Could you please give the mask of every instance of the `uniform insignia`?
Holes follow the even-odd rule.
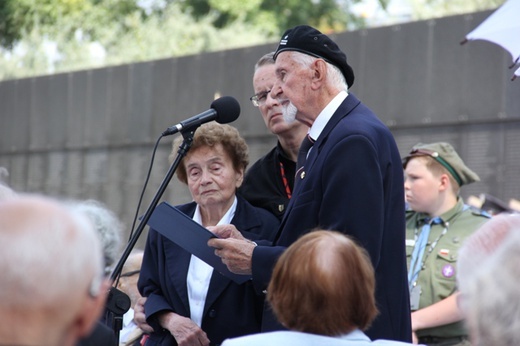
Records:
[[[450,250],[448,249],[440,249],[439,254],[441,255],[445,255],[445,256],[449,255]]]
[[[442,269],[442,275],[447,278],[451,278],[455,273],[455,271],[454,267],[450,264],[446,264]]]
[[[300,174],[300,179],[304,179],[306,174],[305,171],[302,171]]]
[[[284,210],[284,204],[279,204],[278,207],[279,212],[283,212]]]
[[[405,245],[407,246],[411,246],[411,247],[415,246],[416,241],[413,239],[406,239]]]

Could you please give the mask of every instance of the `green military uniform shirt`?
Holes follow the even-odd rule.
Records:
[[[432,224],[425,251],[422,259],[423,265],[416,282],[420,287],[419,309],[425,308],[446,298],[456,291],[456,264],[458,251],[464,240],[489,219],[488,215],[464,205],[462,198],[459,199],[455,207],[442,215],[443,224]],[[407,264],[410,268],[410,262],[416,239],[420,232],[427,215],[407,210],[406,238]],[[467,332],[462,321],[442,326],[420,330],[416,333],[418,337],[426,336],[445,337],[467,336]]]

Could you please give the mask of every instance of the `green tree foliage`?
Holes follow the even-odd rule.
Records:
[[[212,14],[197,20],[183,12],[177,4],[172,4],[166,8],[160,16],[154,16],[140,21],[137,17],[134,29],[121,36],[118,41],[107,47],[107,58],[109,63],[118,63],[132,61],[139,61],[205,52],[228,49],[265,43],[269,41],[273,41],[278,37],[266,35],[261,29],[242,21],[237,21],[230,23],[224,28],[218,29],[212,25],[214,18]]]
[[[260,44],[274,41],[279,37],[267,34],[260,28],[241,21],[232,22],[224,28],[218,29],[213,26],[214,14],[196,20],[190,15],[182,12],[179,4],[173,3],[168,6],[148,14],[144,14],[143,9],[139,8],[132,12],[128,11],[118,20],[102,19],[101,24],[95,25],[97,18],[102,17],[103,9],[92,8],[78,16],[64,16],[56,18],[57,28],[40,25],[32,27],[12,50],[4,50],[0,57],[0,79],[7,79],[82,69],[170,57]]]
[[[416,20],[426,19],[446,16],[479,11],[496,8],[503,4],[507,0],[427,0],[409,0],[412,10],[413,18]]]
[[[241,18],[246,22],[263,27],[270,32],[280,34],[286,29],[301,24],[309,24],[325,30],[327,29],[344,30],[350,21],[360,22],[348,12],[348,6],[352,3],[359,2],[360,0],[343,1],[333,0],[250,0],[246,1],[240,0],[182,0],[181,4],[182,8],[190,13],[196,18],[200,18],[213,14],[213,24],[217,27],[221,28]],[[168,0],[169,3],[177,0]]]
[[[355,17],[350,11],[351,5],[365,0],[0,0],[0,79],[14,78],[155,59],[275,42],[284,30],[297,24],[310,24],[325,32],[359,29],[365,25],[364,19]],[[414,9],[413,18],[420,19],[497,7],[506,0],[408,0]],[[382,9],[386,8],[391,0],[377,0]]]
[[[144,15],[143,9],[138,6],[136,0],[0,0],[0,45],[7,48],[12,48],[13,44],[30,34],[34,30],[50,36],[61,34],[71,38],[75,35],[77,30],[81,30],[85,35],[89,35],[93,40],[97,39],[103,28],[109,25],[120,33],[130,30],[125,17],[139,13]]]

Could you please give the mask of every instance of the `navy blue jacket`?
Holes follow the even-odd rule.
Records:
[[[116,336],[113,329],[109,327],[100,321],[98,321],[93,329],[89,335],[83,338],[77,342],[76,346],[115,346],[119,344],[118,340],[116,340]]]
[[[368,251],[375,269],[376,281],[376,302],[380,313],[366,334],[373,339],[387,339],[411,341],[411,332],[405,246],[405,219],[403,171],[400,156],[394,139],[388,128],[366,107],[354,95],[350,93],[329,121],[310,152],[305,165],[305,177],[299,182],[287,209],[273,246],[257,246],[253,253],[252,271],[255,287],[259,292],[266,287],[276,260],[283,250],[304,234],[318,228],[336,230],[352,236]],[[263,330],[277,329],[275,321],[266,321]],[[299,173],[295,179],[302,179]]]
[[[138,286],[142,295],[148,298],[145,305],[145,311],[148,323],[154,328],[155,332],[150,335],[146,345],[176,345],[175,340],[168,331],[161,328],[155,319],[158,312],[172,311],[178,314],[190,318],[190,312],[186,280],[191,254],[158,233],[154,230],[150,229],[145,250]],[[224,339],[259,332],[261,328],[264,294],[256,294],[251,280],[239,285],[215,271],[212,275],[204,309],[201,329],[205,331],[212,345],[219,345]],[[272,240],[280,224],[276,217],[264,209],[254,207],[237,195],[238,200],[236,212],[232,222],[242,233],[245,237],[252,240],[263,239]],[[192,218],[197,205],[193,202],[176,207]]]

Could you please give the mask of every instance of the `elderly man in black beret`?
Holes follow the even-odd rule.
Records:
[[[293,195],[273,245],[262,242],[253,243],[241,238],[231,226],[220,226],[213,231],[226,239],[213,239],[209,243],[232,272],[252,274],[253,282],[259,293],[267,287],[274,264],[282,252],[302,235],[317,228],[338,230],[355,238],[368,252],[375,270],[376,282],[376,302],[380,313],[366,334],[373,339],[387,339],[411,341],[410,313],[405,250],[405,218],[403,173],[400,156],[394,138],[387,127],[348,90],[354,83],[354,74],[345,54],[334,41],[314,28],[303,25],[288,30],[284,33],[275,54],[277,80],[271,91],[271,97],[278,99],[288,120],[294,119],[309,126],[309,132],[300,149]],[[264,317],[264,330],[277,328]]]

